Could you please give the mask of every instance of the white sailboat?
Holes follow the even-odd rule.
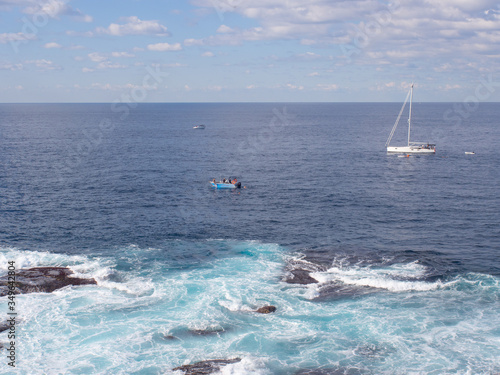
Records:
[[[410,90],[402,107],[399,114],[386,143],[387,151],[389,153],[395,153],[418,154],[433,154],[437,151],[435,146],[437,145],[423,142],[410,142],[411,126],[412,103],[413,91],[413,84],[412,82]],[[404,109],[408,100],[410,97],[410,102],[408,124],[408,144],[405,146],[391,146],[389,145],[392,138],[396,129]]]

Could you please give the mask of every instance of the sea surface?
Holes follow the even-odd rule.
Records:
[[[0,274],[6,275],[9,261],[15,261],[17,269],[41,266],[68,266],[80,277],[95,278],[97,285],[64,288],[51,293],[36,293],[16,296],[18,318],[15,371],[6,364],[7,332],[1,332],[0,374],[183,374],[174,367],[206,360],[241,358],[239,362],[222,367],[219,373],[236,375],[255,374],[500,374],[500,103],[413,103],[412,140],[437,143],[436,155],[401,157],[385,153],[385,144],[402,103],[221,103],[157,104],[117,103],[113,104],[0,104]],[[209,179],[238,178],[243,188],[234,190],[212,190]],[[405,145],[407,128],[403,118],[390,145]],[[7,320],[7,298],[0,298],[0,322]],[[257,314],[255,309],[270,304],[278,309],[272,314]],[[298,276],[306,274],[310,283],[299,284]],[[197,124],[206,124],[205,130],[192,129]]]

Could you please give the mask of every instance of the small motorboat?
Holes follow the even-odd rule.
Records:
[[[218,189],[230,189],[241,188],[241,182],[237,182],[236,180],[230,181],[232,182],[215,181],[215,179],[209,182],[211,184],[213,188]]]
[[[202,125],[197,125],[192,128],[194,129],[205,129],[205,125],[201,124]]]
[[[473,152],[465,152],[466,155],[475,155],[475,152],[471,151]]]

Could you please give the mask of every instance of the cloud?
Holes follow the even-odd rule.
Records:
[[[230,33],[235,31],[235,30],[225,25],[221,25],[217,30],[216,32],[219,33]]]
[[[28,34],[21,32],[17,32],[19,33],[4,33],[0,34],[0,44],[4,44],[12,42],[21,41],[35,40],[37,39],[35,35],[33,34]]]
[[[52,18],[57,18],[60,16],[69,16],[78,21],[85,22],[92,22],[93,18],[90,16],[85,14],[78,9],[73,8],[67,4],[67,1],[57,0],[47,0],[40,4],[36,1],[26,2],[23,3],[32,3],[23,10],[24,13],[34,15],[45,14]]]
[[[91,61],[96,62],[100,62],[104,61],[108,59],[107,57],[96,52],[92,52],[94,53],[89,53],[88,56],[89,57]]]
[[[55,42],[49,42],[51,43],[46,43],[44,46],[44,48],[50,49],[54,48],[58,49],[62,48],[62,45],[59,44]]]
[[[21,70],[23,69],[23,65],[21,63],[11,64],[7,63],[9,64],[0,64],[0,70],[8,70],[12,71]]]
[[[147,47],[148,50],[153,51],[161,51],[159,52],[168,51],[177,51],[182,50],[182,47],[180,43],[168,44],[170,43],[159,43],[155,44],[149,44]]]
[[[130,83],[122,84],[118,84],[102,83],[94,82],[90,86],[82,87],[78,85],[73,86],[78,89],[95,90],[114,91],[125,90],[140,89],[144,89],[149,91],[158,89],[158,87],[153,85],[139,85]]]
[[[300,85],[296,85],[289,83],[285,85],[286,88],[292,90],[303,90],[304,88],[304,86]]]
[[[123,24],[118,24],[112,23],[107,28],[99,27],[90,35],[101,34],[105,34],[115,36],[138,35],[145,35],[168,36],[167,28],[155,20],[146,20],[144,21],[135,16],[122,18]]]
[[[103,61],[98,64],[96,68],[99,69],[123,69],[128,67],[128,66],[116,63],[114,63],[110,61]]]
[[[488,57],[492,67],[500,62],[500,12],[497,0],[447,0],[401,1],[388,2],[376,0],[339,0],[335,1],[313,0],[306,2],[302,0],[253,0],[251,4],[238,0],[193,0],[194,4],[207,10],[237,14],[252,21],[254,26],[246,28],[230,27],[224,24],[218,27],[215,33],[199,39],[186,39],[184,45],[189,46],[240,45],[251,42],[293,40],[301,44],[331,49],[338,65],[351,64],[385,66],[414,63],[422,68],[439,71],[446,62],[455,62],[465,56],[473,61],[482,62]],[[452,63],[452,70],[461,69],[459,65]]]
[[[39,59],[37,60],[31,60],[25,61],[25,64],[29,65],[34,66],[36,67],[38,71],[47,71],[62,70],[63,68],[50,60],[43,59]]]
[[[116,63],[111,62],[108,57],[108,56],[97,52],[93,52],[88,54],[88,58],[93,62],[98,63],[94,68],[83,68],[82,72],[91,72],[98,68],[100,70],[105,69],[120,69],[127,68],[128,66]],[[110,56],[117,57],[132,57],[134,56],[125,52],[112,52]]]
[[[317,90],[329,91],[338,90],[339,86],[336,84],[317,84],[316,87]]]
[[[205,52],[200,56],[205,57],[211,57],[215,56],[213,52],[208,51],[206,52]]]
[[[112,52],[111,55],[113,57],[126,57],[128,58],[135,57],[135,55],[127,52]]]

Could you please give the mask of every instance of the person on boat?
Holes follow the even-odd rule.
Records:
[[[214,185],[216,182],[215,177],[213,180]]]

